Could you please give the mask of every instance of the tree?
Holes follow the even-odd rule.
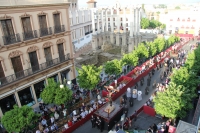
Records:
[[[153,42],[148,42],[147,45],[149,50],[149,54],[150,56],[154,56],[157,52],[157,47],[155,43]]]
[[[147,47],[142,43],[138,44],[138,46],[136,50],[133,51],[138,55],[136,56],[140,59],[141,58],[148,58],[149,56],[149,51]]]
[[[52,103],[56,104],[60,105],[58,104],[63,104],[72,98],[72,94],[73,94],[71,90],[67,87],[65,86],[62,88],[60,88],[60,84],[55,82],[53,78],[49,78],[51,79],[48,79],[48,85],[45,85],[45,87],[42,93],[41,94],[41,98],[43,99],[44,103],[48,103],[48,104]]]
[[[155,39],[153,43],[157,46],[157,51],[160,52],[165,48],[165,42],[164,38],[158,38],[156,39]]]
[[[155,20],[151,20],[149,23],[149,27],[150,27],[154,29],[157,27],[160,27],[162,25],[159,21]]]
[[[186,90],[189,90],[183,86],[174,84],[175,83],[170,83],[166,91],[164,92],[158,92],[156,97],[155,97],[153,101],[154,101],[155,105],[155,109],[157,113],[163,116],[174,119],[178,117],[183,118],[187,115],[187,110],[192,108],[192,105],[190,101],[190,97],[188,97],[188,94]]]
[[[176,6],[175,9],[182,9],[178,6]]]
[[[159,11],[156,12],[158,16],[160,13]]]
[[[142,30],[143,29],[145,29],[149,27],[149,19],[145,18],[142,18],[141,23]]]
[[[104,66],[105,73],[110,75],[114,74],[118,75],[122,73],[122,67],[124,66],[124,62],[123,64],[122,60],[120,60],[114,59],[114,60],[106,62]]]
[[[138,63],[139,58],[138,57],[136,53],[134,52],[130,52],[132,53],[124,54],[122,58],[122,62],[127,65],[136,66]]]
[[[102,66],[98,67],[97,67],[93,65],[84,65],[80,68],[82,69],[77,69],[78,71],[78,75],[77,80],[79,84],[80,87],[84,89],[86,89],[93,90],[97,85],[100,81],[100,74],[102,70]]]
[[[19,107],[15,105],[13,109],[5,113],[1,120],[1,121],[5,128],[8,132],[20,132],[24,130],[27,130],[25,129],[29,127],[28,126],[37,121],[39,116],[41,115],[35,113],[31,107],[27,106],[25,106]]]
[[[166,29],[166,24],[163,24],[159,27],[163,30]]]

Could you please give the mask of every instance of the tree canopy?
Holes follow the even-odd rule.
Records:
[[[25,106],[19,107],[15,105],[13,109],[5,113],[2,118],[1,121],[3,125],[8,132],[20,132],[24,130],[31,124],[37,121],[39,116],[41,115],[35,113],[31,107],[27,106]]]
[[[149,56],[148,47],[143,44],[145,43],[142,43],[138,44],[138,46],[136,50],[135,48],[134,52],[137,54],[138,58],[148,58]]]
[[[81,69],[77,69],[78,71],[78,75],[77,80],[79,84],[80,87],[82,88],[91,90],[95,88],[96,86],[100,81],[100,74],[102,70],[102,66],[98,67],[97,67],[93,65],[83,65]]]
[[[118,75],[122,73],[122,68],[124,64],[122,61],[123,60],[119,60],[115,59],[114,60],[106,62],[104,66],[105,73],[110,75],[114,74]]]
[[[139,59],[136,53],[134,52],[130,52],[132,53],[124,54],[122,58],[122,62],[127,65],[135,66],[138,65],[138,61]]]
[[[149,27],[149,19],[145,18],[142,18],[141,21],[141,25],[142,29],[145,29]]]
[[[176,6],[175,9],[182,9],[178,6]]]
[[[65,86],[62,88],[60,88],[60,84],[55,82],[53,78],[49,78],[48,81],[48,85],[45,85],[45,87],[42,93],[41,94],[41,98],[43,99],[44,103],[50,103],[48,104],[52,103],[56,104],[60,105],[58,104],[63,104],[68,101],[72,98],[72,94],[73,94],[71,90],[66,86]]]
[[[187,115],[187,111],[193,107],[192,101],[196,96],[196,88],[199,83],[199,79],[196,77],[200,74],[197,73],[200,71],[200,66],[199,68],[200,62],[200,47],[198,47],[198,48],[188,55],[188,57],[184,66],[177,70],[173,68],[173,73],[170,77],[171,81],[166,91],[162,93],[158,93],[158,94],[154,100],[155,105],[155,109],[157,113],[167,117],[173,118],[173,119],[178,117],[183,118]],[[179,38],[172,36],[168,40],[173,43],[173,38],[175,41],[179,41]]]

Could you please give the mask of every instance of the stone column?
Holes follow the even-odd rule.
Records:
[[[106,9],[105,12],[105,16],[106,26],[105,24],[106,28],[105,30],[107,33],[108,29],[108,19],[107,15],[108,9]]]
[[[98,48],[97,35],[92,35],[92,50],[96,51]]]
[[[116,45],[118,46],[122,45],[120,43],[120,20],[119,9],[117,7],[116,11],[117,9],[117,26],[116,39]]]
[[[62,83],[62,81],[61,74],[62,73],[58,72],[58,78],[61,85]]]
[[[130,37],[133,37],[133,31],[134,33],[133,29],[134,31],[133,26],[133,22],[135,19],[136,18],[133,19],[133,11],[131,7],[130,10],[130,16],[129,20],[130,24],[130,35],[129,33]]]
[[[114,44],[114,33],[113,20],[113,9],[111,7],[110,12],[111,12],[110,15],[110,26],[111,30],[110,35],[110,40],[111,44]]]
[[[126,9],[124,7],[123,12],[123,32],[126,33]]]
[[[140,8],[138,8],[137,11],[137,35],[139,35],[140,29]]]
[[[102,10],[101,13],[101,32],[104,32],[104,20],[103,16],[104,10]]]
[[[95,28],[94,16],[94,12],[95,11],[91,10],[92,20],[92,33],[95,34],[96,33]]]
[[[14,92],[14,93],[16,100],[17,103],[19,107],[23,106],[21,105],[21,101],[20,100],[17,92]]]
[[[134,36],[136,36],[136,30],[137,32],[136,23],[136,9],[134,9]]]
[[[100,16],[99,18],[99,12],[97,10],[96,14],[97,12],[97,33],[100,33],[100,27],[99,20]]]
[[[37,105],[38,102],[37,97],[35,93],[34,85],[32,83],[31,88],[34,99]]]

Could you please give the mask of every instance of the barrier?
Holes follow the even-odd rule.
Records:
[[[143,106],[143,109],[144,113],[145,113],[151,116],[155,117],[156,114],[155,109],[149,106]]]

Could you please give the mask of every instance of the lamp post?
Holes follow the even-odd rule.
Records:
[[[62,83],[60,86],[61,89],[65,87],[64,86]]]
[[[67,81],[67,83],[69,87],[70,90],[71,88],[71,81]]]

